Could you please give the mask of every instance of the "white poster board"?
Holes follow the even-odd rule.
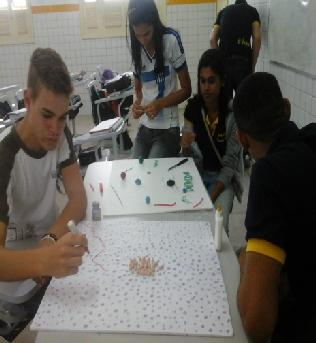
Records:
[[[98,201],[102,209],[102,216],[161,213],[209,209],[214,208],[211,201],[192,158],[189,158],[187,162],[168,171],[170,167],[175,165],[184,158],[162,158],[160,159],[145,159],[141,164],[138,159],[117,160],[109,162],[97,162],[90,165],[87,170],[84,182],[88,198],[87,218],[91,220],[91,202]],[[174,181],[175,185],[171,186],[166,185],[169,180]],[[120,176],[123,171],[126,175],[125,180]],[[100,184],[102,185],[103,193],[100,192]]]
[[[79,230],[88,236],[90,255],[85,255],[84,262],[77,275],[51,281],[30,329],[41,330],[82,331],[99,332],[164,334],[219,336],[233,336],[233,331],[227,297],[220,266],[214,245],[209,222],[175,222],[111,221],[106,220],[98,224],[94,222],[84,222],[78,226]],[[142,276],[132,273],[129,269],[130,259],[138,256],[147,256],[157,261],[163,268],[156,272],[154,276]]]
[[[269,21],[268,42],[269,54],[272,61],[278,62],[314,76],[316,75],[316,1],[310,0],[270,0],[270,6]]]

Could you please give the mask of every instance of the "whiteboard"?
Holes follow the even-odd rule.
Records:
[[[268,46],[271,61],[278,62],[306,73],[316,76],[316,0],[270,0],[269,28],[268,33]]]
[[[139,333],[214,336],[232,336],[233,332],[226,290],[209,223],[188,221],[182,222],[157,222],[131,220],[113,221],[107,219],[99,223],[86,221],[79,224],[78,229],[88,237],[90,254],[84,256],[84,260],[78,274],[60,279],[52,279],[31,326],[35,330],[77,331],[88,332]],[[139,276],[129,270],[129,260],[136,256],[148,256],[164,267],[152,276]]]

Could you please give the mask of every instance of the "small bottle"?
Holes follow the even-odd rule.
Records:
[[[223,218],[222,209],[220,205],[218,206],[217,207],[215,213],[215,235],[214,239],[215,247],[217,251],[221,251],[222,240],[223,222]]]
[[[101,210],[100,205],[98,201],[93,201],[92,204],[92,220],[95,221],[100,221],[101,219]]]

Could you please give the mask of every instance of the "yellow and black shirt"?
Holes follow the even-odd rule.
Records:
[[[192,123],[194,128],[194,131],[196,135],[196,141],[201,152],[203,156],[203,169],[209,171],[214,171],[216,172],[221,170],[222,166],[218,159],[210,141],[204,122],[202,114],[202,108],[203,104],[199,96],[195,96],[189,100],[187,105],[185,109],[184,115],[185,119]],[[217,149],[222,157],[224,156],[226,149],[227,142],[226,131],[226,113],[220,113],[217,120],[211,124],[207,119],[206,121]]]
[[[256,162],[253,167],[251,176],[246,217],[245,223],[246,227],[247,251],[257,252],[270,257],[280,262],[288,277],[292,295],[302,306],[314,309],[316,302],[315,294],[316,284],[309,275],[310,270],[312,274],[316,269],[315,249],[316,235],[316,184],[315,180],[316,170],[316,124],[311,124],[300,130],[293,122],[287,122],[277,133],[267,155]]]

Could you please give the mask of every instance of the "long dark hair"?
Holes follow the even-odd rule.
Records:
[[[128,11],[128,15],[130,38],[131,42],[130,43],[132,59],[137,74],[140,75],[142,67],[141,62],[141,44],[137,39],[134,32],[133,26],[136,26],[140,24],[146,24],[153,25],[154,32],[153,33],[153,39],[155,48],[156,62],[155,71],[156,75],[160,74],[164,72],[163,42],[163,35],[166,29],[166,28],[162,23],[160,19],[158,11],[154,0],[129,0]]]
[[[223,53],[220,49],[207,49],[202,55],[199,62],[198,67],[197,75],[198,85],[198,96],[204,107],[204,101],[201,93],[200,84],[200,73],[202,68],[210,68],[214,73],[218,75],[220,79],[225,84],[221,88],[218,101],[220,114],[227,115],[229,111],[228,110],[228,104],[230,99],[227,94],[225,87],[226,69],[226,64],[225,57]]]

